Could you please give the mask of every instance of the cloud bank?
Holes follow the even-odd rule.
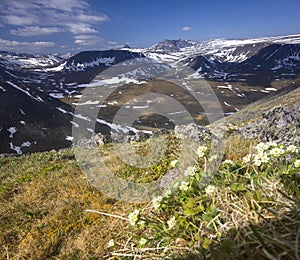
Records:
[[[102,41],[97,26],[99,24],[110,20],[107,15],[93,12],[86,0],[5,0],[1,0],[0,5],[0,24],[9,27],[11,35],[21,37],[27,37],[49,35],[60,33],[69,33],[73,35],[74,43],[80,46],[93,45]],[[41,42],[18,41],[11,41],[2,39],[0,42],[0,48],[2,48],[15,45],[15,47],[40,45],[42,49],[42,45]],[[44,45],[45,47],[50,46],[48,40]]]

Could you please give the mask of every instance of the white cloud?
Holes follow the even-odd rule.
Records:
[[[25,26],[27,27],[20,28],[16,30],[11,30],[11,33],[15,35],[22,36],[29,36],[42,35],[46,35],[56,33],[65,31],[64,30],[64,29],[56,27],[48,27],[30,26]]]
[[[73,37],[75,39],[74,43],[79,45],[81,46],[98,45],[102,44],[103,41],[104,40],[96,35],[77,35]]]
[[[68,29],[71,33],[76,34],[87,34],[98,33],[98,31],[94,29],[92,29],[89,25],[82,23],[77,23],[73,24],[67,24]]]
[[[24,48],[33,50],[45,48],[54,47],[57,45],[53,42],[25,42],[15,41],[5,40],[0,38],[0,49],[4,50],[17,51],[22,51],[23,49]]]
[[[190,31],[192,28],[188,26],[184,26],[182,29],[182,31]]]
[[[3,16],[3,21],[8,24],[11,25],[30,25],[35,23],[38,22],[37,18],[33,16],[25,16],[9,15],[5,15],[7,16]]]
[[[89,3],[85,0],[32,0],[28,1],[12,0],[0,0],[0,19],[5,24],[16,26],[20,28],[13,28],[10,33],[20,36],[24,36],[41,35],[55,33],[61,30],[71,32],[72,34],[99,33],[94,27],[94,24],[109,21],[108,15],[96,13],[89,9]],[[29,27],[36,29],[31,35],[28,29]],[[43,27],[39,27],[42,23]],[[48,29],[50,28],[57,28],[55,29]]]
[[[88,7],[89,6],[87,2],[82,0],[38,0],[40,1],[35,1],[47,8],[56,9],[70,12],[74,10],[73,9],[77,8],[80,9],[84,9]]]
[[[119,45],[119,43],[114,41],[108,41],[107,44],[114,45]]]
[[[95,16],[96,15],[91,15],[79,14],[77,17],[78,20],[82,22],[92,23],[97,22],[102,22],[109,21],[109,18],[105,15],[103,14]]]

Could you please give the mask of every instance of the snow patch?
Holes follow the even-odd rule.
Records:
[[[6,130],[9,132],[10,132],[9,138],[13,138],[13,136],[17,131],[18,130],[14,127],[10,127]]]
[[[56,109],[65,114],[68,113],[67,111],[60,107],[56,107]]]
[[[175,111],[177,112],[171,112],[167,114],[172,115],[173,115],[186,113],[186,111]]]
[[[277,89],[275,88],[265,88],[266,91],[277,91]]]
[[[24,111],[23,110],[19,108],[19,110],[22,115],[26,115]]]
[[[66,136],[66,138],[65,139],[69,141],[73,141],[74,138],[71,136]]]
[[[22,143],[21,147],[30,147],[31,146],[31,142],[27,141],[26,141]]]
[[[14,144],[11,142],[8,144],[10,145],[10,149],[14,151],[18,154],[21,155],[22,153],[21,147],[19,146],[12,145]]]
[[[91,121],[90,118],[84,116],[80,114],[74,114],[73,116],[80,119],[88,121]]]
[[[13,83],[9,81],[6,81],[8,84],[20,91],[24,93],[35,100],[39,102],[44,101],[39,97],[37,97],[37,98],[33,96],[27,91],[21,88]]]
[[[72,121],[69,122],[76,128],[79,128],[79,124],[76,123]]]
[[[147,105],[139,105],[141,106],[136,105],[131,107],[133,108],[131,109],[144,109],[150,107]]]
[[[54,97],[52,98],[60,99],[64,97],[65,96],[61,93],[49,93],[49,96]]]
[[[88,100],[88,101],[81,103],[71,103],[77,106],[90,105],[95,105],[99,104],[100,101],[94,101]]]
[[[57,72],[63,70],[66,64],[66,63],[67,62],[63,63],[56,67],[50,68],[46,68],[45,71],[48,72]]]

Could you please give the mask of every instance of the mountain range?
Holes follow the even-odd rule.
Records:
[[[74,109],[79,106],[87,106],[90,110],[96,109],[101,110],[95,130],[109,135],[113,127],[122,132],[144,129],[152,131],[156,128],[171,128],[175,126],[168,119],[152,115],[146,115],[138,119],[130,126],[113,126],[113,117],[124,104],[134,110],[149,106],[146,100],[134,103],[134,97],[146,93],[158,92],[176,99],[186,106],[198,123],[206,124],[203,111],[188,94],[189,84],[185,83],[186,90],[159,78],[163,75],[172,74],[174,77],[180,68],[188,68],[189,74],[182,79],[193,83],[205,80],[217,95],[225,115],[235,113],[253,102],[285,89],[299,87],[300,59],[300,34],[287,36],[233,40],[219,39],[203,42],[187,40],[165,40],[149,48],[140,49],[127,47],[102,51],[84,51],[69,57],[54,55],[38,56],[27,54],[0,52],[0,153],[9,153],[18,154],[66,147],[72,144],[72,128],[85,127],[92,136],[93,130],[85,125],[92,120]],[[82,103],[82,95],[86,87],[92,91],[104,86],[117,89],[102,105],[98,96],[91,96],[89,102]],[[202,89],[193,89],[200,93]]]

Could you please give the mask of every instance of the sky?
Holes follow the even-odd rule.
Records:
[[[0,0],[0,51],[8,51],[41,54],[59,53],[57,54],[74,53],[85,50],[99,50],[117,48],[126,45],[142,48],[149,47],[165,39],[187,39],[201,41],[219,38],[236,39],[256,37],[277,36],[300,33],[300,0],[294,0],[204,0],[98,0]]]

